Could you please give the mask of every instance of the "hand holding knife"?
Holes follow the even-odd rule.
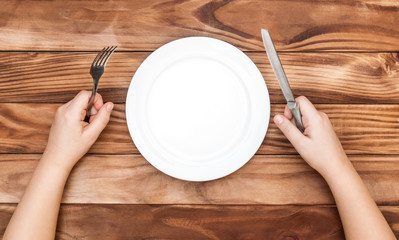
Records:
[[[267,29],[262,29],[261,31],[262,37],[266,52],[273,70],[276,76],[285,98],[286,98],[288,107],[291,111],[296,123],[297,128],[302,132],[304,132],[304,129],[302,121],[302,116],[300,111],[299,106],[296,102],[283,68],[281,64],[272,40]]]

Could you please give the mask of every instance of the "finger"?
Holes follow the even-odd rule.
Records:
[[[289,105],[286,105],[284,111],[284,116],[288,119],[292,119],[293,115],[292,117],[292,113],[288,106]]]
[[[306,97],[302,96],[299,97],[295,99],[299,105],[299,106],[302,116],[309,116],[309,119],[311,119],[311,116],[317,115],[318,113],[317,109],[314,106]]]
[[[95,115],[98,111],[103,105],[103,100],[102,96],[98,93],[97,92],[93,101],[93,106],[90,111],[91,116],[92,115]]]
[[[72,102],[74,99],[73,97],[71,100],[64,104],[66,107],[69,107]]]
[[[93,104],[93,105],[97,111],[98,110],[103,106],[103,100],[102,96],[98,93],[96,93],[95,98]]]
[[[74,119],[81,120],[79,121],[83,120],[86,114],[86,107],[88,102],[87,102],[90,96],[90,92],[86,91],[81,91],[71,100],[64,105],[65,106],[66,114],[70,116]]]
[[[90,116],[89,119],[89,123],[93,123],[92,122],[94,119],[96,115],[97,114],[94,114]]]
[[[284,111],[284,116],[288,119],[294,124],[295,124],[295,119],[294,119],[291,111],[288,106],[289,105],[286,105]]]
[[[302,115],[302,122],[305,129],[307,129],[313,125],[318,118],[319,114],[319,113],[312,103],[305,97],[303,96],[301,96],[296,99],[299,105],[300,110]]]
[[[91,92],[82,90],[78,93],[70,103],[68,107],[79,113],[83,110],[86,110],[88,105],[89,100],[91,95]]]
[[[306,138],[294,124],[288,119],[284,116],[279,114],[274,117],[274,121],[277,126],[292,144],[295,148],[299,147],[299,144],[304,141],[304,138]]]
[[[90,139],[91,138],[94,142],[96,140],[109,121],[110,117],[114,104],[110,102],[105,104],[101,107],[96,115],[94,115],[93,120],[92,118],[91,122],[85,129],[86,134],[88,134]]]
[[[103,100],[101,95],[97,93],[94,100],[93,101],[93,108],[92,106],[89,119],[89,123],[91,123],[93,120],[98,111],[103,105]]]

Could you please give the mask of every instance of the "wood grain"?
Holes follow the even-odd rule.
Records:
[[[342,227],[337,211],[334,207],[309,207],[287,206],[282,207],[260,206],[221,206],[165,205],[161,206],[147,205],[62,205],[57,227],[56,239],[68,240],[73,239],[209,239],[215,240],[220,239],[344,239]],[[15,207],[14,205],[2,204],[0,208],[0,235],[1,237]],[[397,208],[384,208],[384,214],[398,213]],[[392,218],[390,224],[395,224],[399,221],[397,216]]]
[[[81,239],[194,239],[210,239],[214,240],[223,239],[307,239],[311,240],[315,239],[344,240],[343,230],[336,207],[324,206],[229,206],[205,205],[83,205],[79,205],[61,205],[57,228],[56,239],[62,240]],[[379,207],[397,237],[399,237],[399,207]],[[6,226],[15,208],[14,204],[0,204],[0,237],[2,237]]]
[[[295,94],[307,96],[313,103],[372,103],[399,103],[399,58],[397,54],[388,53],[284,53],[280,57]],[[44,52],[0,52],[0,102],[67,102],[79,91],[83,89],[90,90],[92,86],[92,81],[88,72],[88,68],[97,53],[55,52],[48,53]],[[107,101],[112,101],[118,103],[124,103],[130,82],[136,70],[149,53],[134,53],[116,52],[112,57],[108,64],[106,72],[101,79],[99,91]],[[279,86],[265,53],[248,53],[249,57],[253,60],[260,70],[268,87],[271,103],[285,103]]]
[[[303,161],[272,122],[266,137],[256,156],[236,172],[222,179],[202,183],[177,180],[162,173],[149,164],[138,152],[127,130],[124,109],[127,90],[133,75],[143,60],[154,50],[166,43],[179,38],[193,36],[206,36],[223,40],[236,46],[247,53],[259,68],[269,89],[271,101],[271,115],[282,112],[285,102],[265,54],[259,31],[263,26],[270,30],[295,95],[307,95],[318,109],[327,113],[351,160],[377,203],[395,233],[399,237],[399,157],[399,31],[395,28],[399,23],[399,2],[366,0],[346,1],[194,0],[186,1],[174,0],[52,1],[10,0],[2,1],[0,17],[0,238],[36,166],[47,141],[48,133],[56,108],[73,97],[81,89],[91,89],[88,67],[99,49],[107,45],[119,45],[118,51],[112,57],[100,84],[100,91],[105,100],[117,103],[110,123],[88,154],[75,167],[67,183],[62,201],[56,239],[344,239],[342,227],[330,190],[324,180]]]
[[[399,105],[341,105],[337,104],[331,105],[320,104],[315,106],[320,110],[327,113],[345,149],[348,154],[399,154]],[[0,103],[0,153],[41,153],[46,145],[48,133],[55,112],[59,104],[27,103]],[[122,154],[139,153],[131,140],[126,123],[124,104],[116,104],[110,122],[100,137],[90,150],[89,153],[105,153]],[[257,153],[262,154],[296,154],[295,150],[275,125],[271,122],[265,139]],[[283,112],[284,104],[271,104],[271,116]]]
[[[298,155],[280,155],[276,156],[264,155],[258,155],[254,157],[243,167],[234,173],[224,178],[208,182],[187,182],[170,177],[157,170],[140,155],[87,155],[74,168],[66,186],[62,202],[67,203],[87,203],[96,204],[100,203],[125,204],[270,204],[278,205],[283,204],[335,204],[327,185],[320,175],[308,166]],[[396,187],[399,183],[399,155],[374,156],[354,155],[350,159],[369,189],[371,194],[378,204],[389,205],[397,205],[399,201],[399,192]],[[0,203],[17,203],[22,195],[25,188],[38,162],[40,155],[21,154],[1,154],[0,159]]]
[[[348,1],[272,1],[254,0],[218,1],[202,0],[180,1],[144,0],[139,1],[119,0],[111,1],[28,1],[11,0],[4,3],[0,11],[0,50],[97,50],[107,45],[118,44],[120,50],[153,50],[165,43],[178,38],[192,36],[206,36],[221,39],[233,44],[244,50],[263,50],[260,34],[260,29],[264,27],[270,30],[278,50],[301,51],[305,50],[330,51],[398,51],[399,33],[395,27],[399,24],[399,3],[395,1],[374,1],[364,0],[352,2]]]

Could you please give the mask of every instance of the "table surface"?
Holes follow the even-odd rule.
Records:
[[[119,45],[118,51],[114,53],[101,80],[99,91],[105,100],[116,103],[109,125],[85,157],[75,167],[65,189],[57,229],[57,239],[287,239],[344,239],[342,226],[329,188],[320,175],[305,164],[274,124],[270,123],[266,138],[255,156],[240,170],[222,179],[208,182],[185,182],[170,177],[153,168],[139,153],[131,139],[127,128],[124,109],[127,90],[132,77],[140,64],[151,52],[169,41],[188,36],[209,36],[229,42],[244,51],[255,63],[263,75],[269,90],[271,101],[271,116],[282,111],[285,101],[262,47],[260,32],[261,27],[268,28],[273,37],[295,95],[305,95],[322,111],[327,113],[347,153],[397,236],[399,232],[399,50],[399,3],[392,1],[265,1],[259,0],[213,1],[207,0],[173,1],[149,0],[134,1],[124,0],[102,1],[25,1],[3,0],[0,12],[0,233],[1,236],[35,168],[46,144],[48,133],[56,108],[73,97],[79,90],[92,88],[89,67],[98,50],[107,45]]]

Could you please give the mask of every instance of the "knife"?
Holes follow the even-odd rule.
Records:
[[[265,49],[271,65],[279,83],[280,87],[287,102],[287,104],[292,113],[293,117],[294,117],[297,128],[303,133],[304,129],[302,121],[302,116],[298,105],[291,90],[290,86],[283,68],[274,46],[273,42],[267,29],[261,29],[261,33]]]

